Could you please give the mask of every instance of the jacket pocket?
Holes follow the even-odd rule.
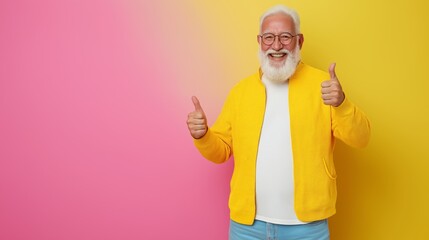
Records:
[[[326,173],[330,179],[335,180],[336,180],[337,177],[334,165],[333,164],[332,162],[331,167],[332,168],[329,168],[327,163],[324,157],[323,160],[323,161]]]

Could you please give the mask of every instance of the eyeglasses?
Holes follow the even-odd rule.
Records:
[[[262,42],[266,45],[270,46],[271,45],[275,42],[276,37],[279,37],[279,40],[282,45],[287,45],[291,43],[292,39],[300,34],[293,35],[287,32],[283,32],[285,33],[276,34],[278,35],[271,33],[265,33],[261,35],[257,35],[262,39]]]

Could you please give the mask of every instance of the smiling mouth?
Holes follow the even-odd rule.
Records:
[[[269,57],[276,58],[281,58],[287,55],[286,53],[271,53],[267,55],[271,56]]]

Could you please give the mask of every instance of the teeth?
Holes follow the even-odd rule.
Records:
[[[285,54],[283,53],[276,53],[278,54],[272,53],[271,56],[274,57],[279,58],[285,56]]]

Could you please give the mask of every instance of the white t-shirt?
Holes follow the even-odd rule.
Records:
[[[294,176],[293,161],[290,130],[289,104],[288,95],[288,81],[280,84],[274,83],[261,76],[266,88],[266,107],[263,125],[262,127],[258,151],[256,173],[256,219],[272,223],[288,225],[304,224],[305,222],[298,220],[294,208]]]

